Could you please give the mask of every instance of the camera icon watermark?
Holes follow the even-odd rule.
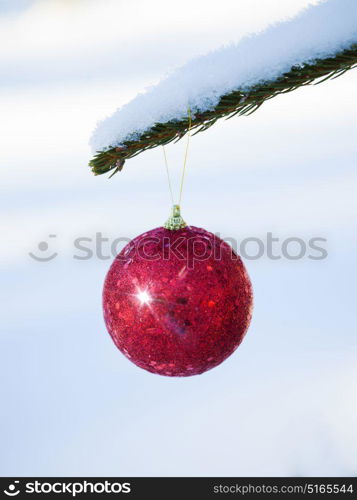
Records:
[[[10,497],[14,497],[18,495],[20,493],[19,482],[20,481],[16,480],[9,484],[5,490],[4,488],[4,494]]]
[[[40,262],[48,262],[54,259],[59,254],[56,252],[52,252],[48,253],[49,248],[49,244],[48,241],[40,241],[37,246],[37,248],[36,253],[30,252],[29,251],[29,256],[33,259]],[[50,234],[49,233],[48,238],[55,238],[58,236],[55,234]],[[38,251],[40,251],[40,256]]]

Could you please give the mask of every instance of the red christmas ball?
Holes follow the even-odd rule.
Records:
[[[252,291],[251,284],[243,263],[228,244],[213,234],[195,227],[188,226],[178,230],[171,230],[160,227],[145,233],[132,240],[116,257],[106,277],[103,294],[104,319],[108,330],[115,344],[125,356],[138,366],[151,372],[168,376],[189,376],[202,373],[220,364],[240,345],[250,323],[252,306]]]

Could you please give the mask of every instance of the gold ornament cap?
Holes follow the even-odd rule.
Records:
[[[178,205],[173,205],[171,215],[168,219],[163,226],[165,228],[171,230],[178,230],[186,227],[187,225],[186,223],[181,216],[180,211],[180,206]]]

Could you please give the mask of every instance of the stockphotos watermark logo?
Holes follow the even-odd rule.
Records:
[[[305,259],[316,260],[323,260],[327,258],[327,239],[320,236],[315,236],[308,238],[304,238],[294,235],[286,237],[280,237],[268,231],[264,237],[249,236],[241,239],[230,237],[222,237],[219,232],[214,234],[217,240],[221,239],[233,248],[232,259],[237,258],[237,254],[247,260],[258,260],[264,258],[271,260],[283,260],[293,261]],[[186,238],[178,238],[173,246],[169,244],[169,238],[159,239],[155,242],[155,237],[148,235],[147,240],[142,240],[135,250],[142,259],[153,260],[162,258],[169,260],[173,255],[180,259],[186,259],[188,252],[194,261],[200,261],[212,258],[220,260],[220,245],[212,246],[206,241],[206,248],[201,247],[205,245],[204,240],[197,241],[196,237]],[[132,241],[129,237],[123,237],[109,238],[100,231],[91,236],[79,236],[67,243],[66,247],[70,249],[71,258],[80,261],[87,261],[92,259],[105,260],[112,260],[122,249],[126,245]],[[35,261],[45,263],[51,262],[60,255],[59,249],[60,236],[56,234],[50,234],[42,241],[38,242],[28,254]],[[156,253],[152,253],[152,247],[156,245]]]
[[[89,481],[85,480],[81,481],[58,481],[54,480],[53,482],[36,480],[24,482],[21,485],[19,480],[11,482],[3,491],[6,496],[10,497],[14,497],[20,494],[32,495],[33,494],[63,494],[70,495],[73,497],[83,494],[124,494],[131,493],[131,483],[127,482],[120,482],[104,480],[105,481]]]

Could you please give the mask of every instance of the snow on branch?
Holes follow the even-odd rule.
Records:
[[[143,151],[182,137],[187,132],[188,122],[187,111],[189,107],[192,114],[192,127],[202,131],[212,125],[218,118],[253,112],[267,99],[310,83],[317,79],[327,78],[341,74],[357,64],[357,0],[327,0],[306,9],[293,19],[268,27],[265,31],[243,38],[238,44],[225,47],[190,61],[154,86],[137,96],[131,101],[117,110],[112,116],[99,123],[91,138],[91,145],[95,155],[89,164],[95,174],[101,174],[114,169],[114,173],[122,168],[125,160]]]

